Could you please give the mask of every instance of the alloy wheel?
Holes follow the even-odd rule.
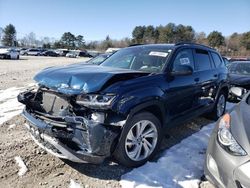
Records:
[[[127,155],[131,160],[136,161],[140,161],[148,157],[154,150],[156,146],[158,137],[156,125],[150,121],[148,120],[141,120],[132,126],[127,135],[125,142],[125,150]]]
[[[225,109],[225,105],[226,101],[225,102],[225,97],[223,94],[221,95],[220,96],[217,103],[217,116],[219,117],[223,115]]]

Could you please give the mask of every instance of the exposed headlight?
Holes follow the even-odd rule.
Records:
[[[231,93],[236,96],[240,98],[243,98],[244,96],[247,92],[247,90],[241,87],[238,87],[232,86],[229,91]]]
[[[87,107],[98,108],[106,108],[110,107],[111,104],[115,97],[115,95],[111,94],[102,95],[92,94],[87,94],[85,95],[81,95],[77,97],[76,102],[76,103]]]
[[[219,142],[222,147],[231,154],[234,155],[239,156],[243,156],[248,154],[244,151],[244,150],[237,142],[234,138],[230,131],[230,118],[231,118],[229,114],[225,114],[219,121],[218,139]]]

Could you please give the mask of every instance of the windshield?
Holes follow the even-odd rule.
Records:
[[[241,63],[235,62],[237,63],[232,63],[229,67],[229,73],[235,74],[239,74],[250,75],[250,62],[245,62]]]
[[[129,69],[147,72],[161,72],[161,71],[165,64],[168,56],[171,51],[170,47],[164,46],[139,46],[137,47],[127,48],[120,50],[104,61],[101,65],[102,66],[114,67],[119,68]]]

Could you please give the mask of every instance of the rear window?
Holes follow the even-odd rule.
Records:
[[[202,71],[211,69],[211,64],[209,56],[208,51],[199,49],[196,49],[195,52],[195,69],[198,71]]]
[[[216,67],[223,67],[225,65],[221,58],[220,59],[219,55],[213,52],[211,54]]]

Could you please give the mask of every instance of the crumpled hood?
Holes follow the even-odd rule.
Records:
[[[33,79],[38,82],[38,83],[47,87],[65,94],[75,94],[95,92],[101,90],[104,85],[114,76],[119,77],[124,77],[122,79],[117,78],[117,81],[125,80],[125,76],[127,80],[135,77],[135,75],[142,76],[148,73],[141,72],[132,70],[109,67],[94,65],[85,64],[74,64],[66,66],[54,67],[49,68],[45,69],[39,73]]]
[[[250,87],[250,74],[249,76],[247,75],[229,74],[229,83],[233,85],[244,86],[249,85]]]

